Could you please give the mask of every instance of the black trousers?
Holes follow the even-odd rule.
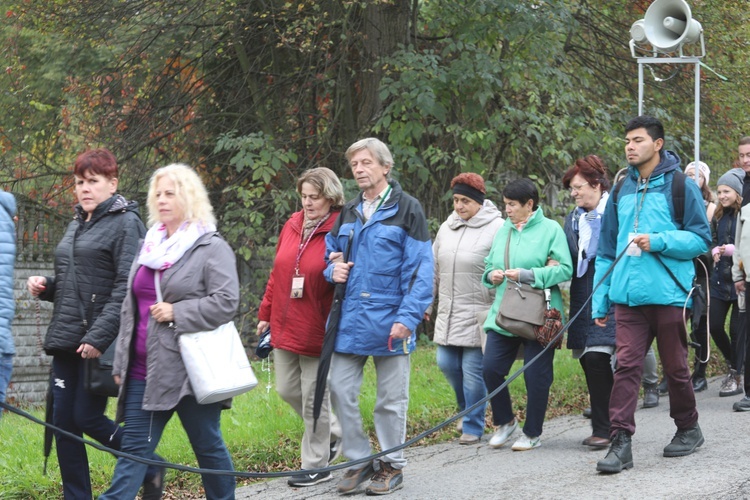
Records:
[[[611,363],[611,355],[601,352],[586,352],[579,360],[585,375],[590,398],[591,408],[592,435],[603,438],[609,439],[610,435],[609,402],[614,379]]]

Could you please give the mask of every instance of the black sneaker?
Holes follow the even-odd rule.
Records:
[[[311,474],[304,474],[296,475],[289,478],[288,482],[289,486],[298,487],[305,487],[315,485],[324,482],[332,480],[332,475],[330,471],[327,472]]]
[[[746,395],[744,398],[739,401],[734,403],[733,408],[733,410],[737,412],[741,412],[750,411],[750,396]]]

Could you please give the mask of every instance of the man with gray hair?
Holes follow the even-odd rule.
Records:
[[[342,427],[342,451],[350,461],[368,457],[372,451],[367,434],[363,431],[358,399],[366,360],[372,356],[377,376],[377,397],[374,410],[374,424],[381,450],[388,450],[405,442],[409,392],[410,354],[416,347],[416,329],[432,299],[433,275],[433,255],[425,216],[419,202],[404,192],[399,183],[390,178],[393,159],[388,147],[378,139],[368,138],[354,143],[345,154],[361,194],[345,205],[326,240],[328,265],[324,275],[331,283],[347,283],[331,365],[329,381],[333,405]],[[365,492],[369,495],[389,494],[403,486],[404,450],[389,453],[375,461],[348,470],[336,488],[340,494],[353,494],[364,481],[372,479]],[[349,262],[344,262],[343,255],[349,247]]]

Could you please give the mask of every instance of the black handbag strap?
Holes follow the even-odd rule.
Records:
[[[657,253],[651,254],[655,257],[658,262],[662,265],[669,275],[681,290],[688,295],[690,295],[690,291],[685,288],[672,272],[670,269],[663,261]]]

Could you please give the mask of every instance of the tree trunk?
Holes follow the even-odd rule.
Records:
[[[363,44],[359,71],[355,78],[355,85],[359,92],[359,105],[356,124],[359,131],[369,128],[380,113],[382,105],[379,95],[380,82],[384,74],[382,59],[390,55],[398,49],[400,44],[406,46],[409,40],[409,23],[411,15],[411,0],[377,0],[369,3],[364,10],[362,28]]]

